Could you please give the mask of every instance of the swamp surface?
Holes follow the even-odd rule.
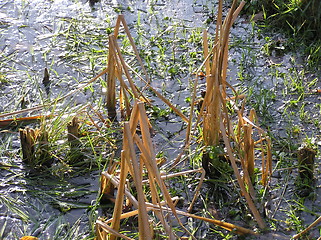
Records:
[[[24,122],[1,129],[0,137],[0,239],[13,240],[25,235],[32,235],[44,239],[93,239],[94,223],[98,216],[111,214],[102,211],[99,206],[99,176],[108,164],[108,160],[119,155],[116,150],[121,140],[120,126],[107,127],[99,121],[96,111],[106,116],[105,101],[105,76],[60,101],[56,100],[80,87],[94,77],[106,67],[108,48],[108,34],[112,34],[118,13],[124,15],[151,80],[151,85],[188,115],[196,71],[203,62],[202,33],[206,28],[212,38],[215,32],[217,4],[206,0],[173,0],[169,1],[145,0],[103,0],[91,6],[88,1],[66,0],[43,1],[39,0],[1,0],[0,6],[0,111],[2,119],[43,115],[54,116],[43,123],[48,132],[53,162],[44,168],[27,165],[21,159],[19,129],[27,126]],[[306,58],[301,48],[296,52],[289,51],[288,39],[279,32],[266,32],[259,27],[261,20],[251,21],[249,16],[240,16],[232,28],[230,37],[228,82],[240,93],[247,95],[246,112],[253,108],[257,111],[260,126],[272,137],[273,153],[273,174],[268,188],[257,187],[259,198],[258,208],[265,217],[269,230],[258,237],[245,237],[245,239],[289,239],[314,221],[321,213],[321,180],[320,176],[321,146],[321,72],[306,67]],[[203,185],[200,198],[195,207],[195,213],[210,216],[255,230],[256,225],[238,191],[234,178],[216,180],[208,179]],[[158,157],[168,159],[163,169],[171,165],[184,146],[186,124],[151,92],[147,92],[148,97],[154,102],[148,111],[154,129],[153,140]],[[304,143],[318,149],[315,161],[314,186],[308,194],[303,194],[298,190],[296,182],[298,174],[297,150]],[[84,137],[82,148],[84,155],[80,161],[73,161],[65,135],[67,124],[74,116],[78,116],[84,131],[92,133],[94,137]],[[214,226],[186,219],[187,226],[194,232],[197,239],[238,239],[236,235]],[[198,176],[185,176],[169,183],[172,193],[190,201],[192,197],[191,192],[197,184]],[[185,164],[178,165],[179,170],[201,167],[198,147],[192,147],[189,154],[185,154]],[[119,39],[126,61],[134,69],[138,68],[127,37],[120,35]],[[29,109],[44,104],[44,108],[9,116],[3,114],[20,110]],[[320,235],[321,226],[316,226],[306,239],[317,239]],[[43,83],[44,68],[49,70],[50,80],[49,91]],[[99,124],[100,131],[90,124],[89,115]],[[205,79],[200,79],[199,92],[205,89]],[[41,123],[27,123],[32,127],[39,127]],[[225,1],[225,13],[231,2]],[[130,223],[123,224],[130,229]]]

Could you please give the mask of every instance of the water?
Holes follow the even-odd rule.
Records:
[[[1,83],[0,112],[9,112],[42,104],[65,94],[79,86],[79,82],[85,81],[96,75],[104,66],[107,53],[107,32],[112,31],[118,11],[125,13],[126,20],[131,28],[136,25],[139,17],[142,25],[152,35],[161,32],[160,25],[164,20],[168,26],[174,18],[179,23],[189,24],[189,29],[201,24],[202,12],[194,13],[193,8],[181,1],[171,4],[161,3],[147,4],[143,1],[118,3],[117,1],[97,3],[93,8],[85,1],[7,1],[1,3],[0,13],[1,31],[0,47],[1,51],[1,73],[5,77]],[[30,235],[37,236],[41,239],[83,239],[90,236],[91,228],[89,221],[93,222],[98,213],[90,211],[90,206],[95,203],[98,192],[98,172],[87,173],[78,177],[69,178],[64,175],[53,176],[47,172],[34,172],[22,163],[21,159],[17,158],[17,151],[20,147],[19,139],[17,134],[1,133],[4,147],[1,152],[3,165],[9,165],[1,170],[2,187],[1,208],[2,215],[0,219],[1,231],[1,239],[16,239],[24,235]],[[72,98],[57,104],[58,110],[83,104],[101,97],[101,85],[96,83],[92,86],[98,94],[94,94],[90,91],[82,91]],[[44,68],[48,68],[51,82],[49,97],[42,83]],[[181,122],[174,119],[172,123],[166,123],[170,135],[175,134],[182,126]],[[181,91],[181,97],[175,95],[173,90],[172,95],[182,103],[189,92]],[[43,110],[23,113],[18,116],[32,116],[43,113]],[[167,87],[175,88],[175,81],[169,81]],[[182,15],[191,16],[193,13],[195,17],[192,22],[190,16],[185,21]],[[167,145],[171,136],[166,136],[163,141]],[[182,145],[183,136],[178,140],[178,145]],[[154,11],[158,16],[150,16],[150,11]],[[162,150],[161,146],[159,150],[168,151],[168,146]],[[8,156],[12,148],[15,153]],[[176,149],[169,157],[175,156]],[[163,16],[157,14],[161,12],[166,14]],[[173,142],[171,148],[177,148]]]
[[[199,67],[202,61],[201,34],[204,28],[214,33],[216,5],[207,0],[185,1],[181,0],[165,1],[102,1],[91,7],[87,1],[58,0],[54,1],[17,1],[9,0],[0,2],[0,113],[9,112],[49,102],[75,89],[98,74],[106,65],[108,36],[113,30],[117,14],[123,13],[152,78],[152,86],[188,113],[189,104],[187,100],[190,95],[195,76],[191,74]],[[20,143],[16,128],[9,131],[1,131],[0,174],[0,213],[0,239],[16,239],[22,236],[31,234],[43,239],[79,239],[90,238],[92,233],[90,222],[103,213],[93,208],[97,198],[99,170],[81,172],[80,174],[68,173],[68,166],[62,171],[63,166],[58,166],[57,175],[36,172],[24,165],[19,156]],[[246,19],[240,17],[231,32],[228,81],[240,92],[253,91],[248,103],[258,108],[260,117],[264,122],[264,127],[270,127],[273,134],[282,139],[288,137],[289,125],[294,122],[304,129],[300,134],[300,138],[315,136],[320,140],[320,129],[311,123],[306,123],[296,116],[289,120],[282,115],[287,102],[296,97],[294,93],[283,95],[285,75],[291,76],[288,70],[300,61],[293,63],[293,53],[287,53],[282,56],[268,57],[262,53],[262,47],[266,42],[263,35],[257,33]],[[156,130],[153,136],[156,152],[161,152],[171,161],[180,153],[184,143],[186,125],[172,113],[168,112],[163,116],[152,119]],[[86,103],[99,106],[99,102],[103,102],[101,79],[89,87],[64,101],[55,104],[55,113],[66,110],[66,115],[79,109]],[[44,68],[48,68],[51,82],[50,95],[46,94],[45,88],[42,83]],[[51,107],[38,111],[29,111],[17,116],[32,116],[53,111]],[[319,109],[313,104],[307,106],[312,118],[320,119]],[[152,105],[166,110],[165,104],[148,92],[148,97],[155,101]],[[316,95],[309,95],[304,99],[308,102],[320,103],[320,98]],[[138,69],[133,57],[129,54],[125,59]],[[207,230],[203,226],[198,235],[206,236]],[[319,80],[310,88],[321,88]],[[279,214],[278,219],[286,219],[286,214]],[[294,232],[284,230],[286,226],[282,229],[288,236]],[[124,38],[118,40],[126,46]],[[130,47],[124,47],[125,51],[130,52]],[[287,205],[282,205],[282,209],[287,209]],[[280,65],[271,64],[272,60]]]

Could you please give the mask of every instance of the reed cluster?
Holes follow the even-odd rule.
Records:
[[[179,215],[187,216],[212,223],[239,234],[258,234],[254,231],[214,219],[198,216],[189,212],[198,196],[205,174],[204,169],[190,170],[201,172],[201,180],[196,190],[193,201],[186,212],[176,209],[177,197],[170,195],[164,180],[170,178],[173,174],[162,175],[158,166],[150,131],[151,125],[145,110],[145,104],[151,104],[135,84],[129,74],[130,71],[138,76],[145,85],[142,89],[149,88],[179,116],[187,123],[185,150],[191,145],[191,137],[201,126],[202,132],[202,145],[207,146],[217,146],[222,145],[226,150],[225,154],[233,169],[242,192],[260,228],[264,229],[266,225],[255,205],[256,195],[253,185],[257,180],[254,170],[255,162],[259,157],[262,164],[261,171],[261,182],[263,186],[267,186],[272,171],[271,142],[265,131],[258,126],[258,120],[254,110],[251,110],[249,116],[245,116],[245,95],[239,96],[234,89],[226,80],[228,65],[228,43],[230,28],[244,5],[243,1],[237,8],[237,1],[233,1],[233,4],[223,22],[222,1],[219,1],[219,6],[215,38],[213,46],[209,48],[207,33],[203,34],[204,61],[198,72],[205,68],[206,86],[206,92],[199,111],[194,111],[197,99],[198,79],[201,74],[196,74],[191,105],[190,116],[186,116],[149,84],[150,80],[141,76],[126,64],[120,53],[116,39],[119,29],[120,23],[122,23],[143,72],[146,73],[138,54],[123,16],[118,17],[114,34],[109,37],[108,77],[109,85],[107,94],[108,108],[111,113],[110,117],[114,119],[116,107],[115,79],[119,80],[119,98],[120,114],[122,118],[123,140],[120,162],[114,162],[101,176],[101,195],[106,200],[114,201],[115,205],[112,218],[108,219],[100,218],[96,223],[97,239],[102,240],[119,238],[132,239],[121,233],[121,219],[138,216],[138,225],[139,239],[151,239],[155,238],[154,228],[161,223],[165,235],[170,239],[179,239],[171,224],[174,218],[179,228],[189,237],[196,239],[190,231],[182,224]],[[233,106],[237,116],[233,116],[227,107],[227,103]],[[172,165],[172,169],[180,162],[182,154],[180,154]],[[129,86],[122,80],[121,72],[123,71],[128,81]],[[130,188],[135,188],[136,196],[131,193]],[[181,171],[182,176],[191,172]],[[122,212],[129,207],[132,211]],[[133,103],[129,101],[128,93]],[[116,188],[117,194],[113,196]]]
[[[114,205],[112,217],[108,219],[101,217],[95,222],[96,236],[97,240],[115,239],[119,238],[132,239],[122,232],[121,220],[137,216],[138,222],[137,230],[139,239],[152,239],[156,238],[155,228],[160,225],[162,233],[169,239],[176,239],[180,237],[178,232],[174,231],[174,227],[189,238],[196,239],[193,234],[181,220],[181,216],[187,217],[214,224],[237,234],[259,234],[255,231],[215,219],[205,217],[190,213],[199,196],[206,173],[211,173],[210,163],[204,165],[206,169],[201,168],[181,171],[174,173],[170,172],[185,159],[181,158],[192,144],[199,144],[205,147],[219,147],[223,149],[223,154],[227,163],[231,165],[241,191],[240,197],[244,197],[251,212],[259,227],[263,229],[267,226],[255,205],[257,200],[254,184],[261,182],[263,187],[267,187],[272,171],[271,141],[263,129],[259,127],[259,122],[254,109],[247,114],[245,110],[246,96],[238,94],[236,90],[227,82],[229,37],[230,29],[244,5],[244,0],[239,4],[234,0],[225,18],[223,16],[223,1],[219,0],[215,37],[210,45],[207,31],[203,32],[203,45],[204,61],[199,67],[195,78],[189,115],[187,116],[152,86],[148,75],[123,15],[118,16],[113,34],[109,35],[107,67],[95,77],[75,90],[55,100],[58,102],[71,96],[103,76],[107,73],[106,105],[109,121],[88,104],[81,109],[92,108],[94,114],[109,128],[113,127],[108,123],[117,122],[121,129],[122,139],[120,161],[110,160],[107,170],[102,172],[100,180],[100,201],[111,201]],[[146,112],[146,106],[153,105],[144,93],[147,88],[161,100],[179,117],[186,123],[186,137],[184,149],[170,165],[167,175],[161,172],[152,141],[151,132],[152,126]],[[194,196],[186,211],[177,210],[178,196],[171,196],[166,181],[170,178],[194,173],[200,175],[200,180],[195,190]],[[46,131],[37,131],[26,128],[20,131],[23,154],[23,158],[32,163],[35,152],[34,147],[37,141],[41,143],[48,141]],[[118,38],[120,31],[124,31],[124,35],[128,38],[141,73],[137,73],[127,62],[122,53]],[[77,152],[81,143],[80,138],[78,117],[74,116],[71,122],[67,125],[69,146],[72,152]],[[195,109],[198,93],[198,83],[201,76],[206,78],[206,91],[198,112]],[[261,161],[261,173],[257,174],[254,170],[257,165],[255,161]],[[98,131],[103,131],[92,119],[88,113],[90,121]],[[49,105],[35,107],[27,111],[42,109]],[[10,124],[12,120],[4,120],[0,125]],[[193,143],[194,138],[202,140]],[[206,72],[202,76],[201,71]]]

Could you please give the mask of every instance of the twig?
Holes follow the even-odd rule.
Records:
[[[321,222],[321,216],[319,217],[317,218],[319,219],[317,219],[305,229],[299,233],[293,236],[293,239],[297,239],[307,232],[312,228]],[[319,237],[318,239],[320,239]]]

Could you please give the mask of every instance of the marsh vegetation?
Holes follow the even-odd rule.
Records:
[[[318,197],[321,193],[319,185],[321,132],[320,73],[318,67],[320,45],[318,41],[311,42],[309,30],[318,35],[319,22],[303,22],[311,6],[318,5],[318,1],[278,1],[269,9],[265,1],[218,1],[214,4],[206,1],[175,1],[168,3],[161,1],[102,1],[91,5],[85,1],[7,1],[1,3],[0,14],[1,33],[0,42],[1,139],[0,164],[1,189],[0,202],[0,238],[10,240],[29,235],[44,239],[144,239],[288,239],[299,233],[319,217],[321,204]],[[279,21],[278,14],[284,17],[293,34],[289,36],[286,30],[278,31],[270,26]],[[319,235],[318,219],[315,227],[307,230],[301,239],[317,239]],[[284,13],[297,14],[301,11],[301,20]],[[307,48],[295,42],[304,38]]]

